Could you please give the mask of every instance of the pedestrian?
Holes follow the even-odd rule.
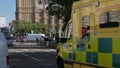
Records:
[[[59,41],[59,35],[60,34],[56,33],[55,38],[56,43],[60,42]]]
[[[36,43],[38,43],[38,38],[36,36]]]

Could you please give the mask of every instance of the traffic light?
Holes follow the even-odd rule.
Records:
[[[10,28],[10,32],[13,32],[14,31],[14,27],[12,25]]]

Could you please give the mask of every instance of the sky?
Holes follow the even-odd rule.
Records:
[[[0,16],[5,16],[6,18],[7,23],[9,23],[13,20],[15,20],[15,14],[16,8],[16,4],[15,0],[0,0]]]

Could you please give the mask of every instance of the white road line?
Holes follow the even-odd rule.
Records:
[[[29,57],[29,55],[23,53],[19,53],[24,56]]]
[[[39,62],[42,62],[42,60],[37,59],[33,57],[29,57],[32,59]]]
[[[20,51],[15,50],[15,52],[20,53]]]
[[[22,49],[25,51],[30,51],[27,49]]]
[[[26,57],[28,57],[33,60],[35,61],[42,62],[42,60],[32,57],[31,57],[28,55],[24,53],[22,53],[22,51],[10,49],[12,50],[9,51],[13,52],[11,51],[16,52]],[[38,51],[45,52],[53,52],[57,50],[54,49],[47,49],[49,50],[45,49],[47,50],[43,49],[36,49],[33,51],[38,52]],[[33,50],[23,49],[23,51],[31,51]]]
[[[40,62],[41,62],[43,61],[36,58],[32,57],[31,57],[28,55],[24,53],[19,53],[22,55],[26,57],[28,57],[33,60]],[[20,52],[18,51],[17,51],[15,52]]]

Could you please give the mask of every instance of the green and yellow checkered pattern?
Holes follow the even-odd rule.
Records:
[[[94,64],[99,66],[110,67],[120,68],[120,38],[112,38],[114,39],[110,38],[101,38],[97,39],[99,38],[95,38],[91,40],[89,44],[91,45],[89,45],[81,44],[79,48],[76,50],[75,55],[75,60],[82,63]]]

